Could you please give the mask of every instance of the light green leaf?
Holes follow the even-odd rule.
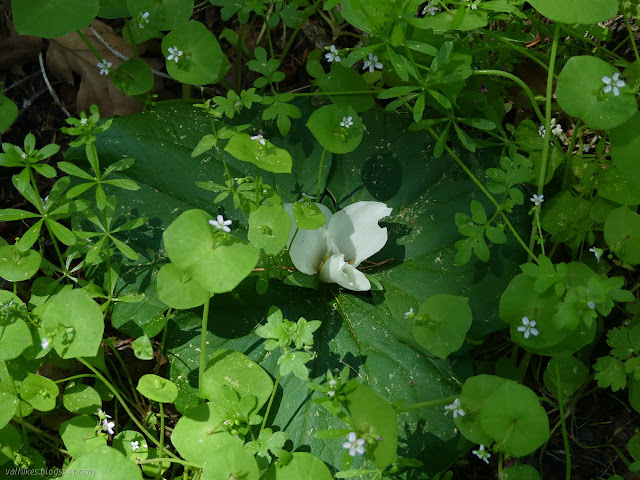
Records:
[[[586,9],[583,0],[564,0],[560,2],[553,0],[527,0],[533,7],[546,17],[556,22],[571,24],[595,24],[609,19],[616,16],[618,12],[618,2],[615,0],[591,0]]]
[[[98,14],[99,4],[98,0],[59,0],[55,2],[48,0],[12,0],[11,4],[14,26],[20,35],[30,35],[48,38],[55,38],[89,25]]]
[[[252,163],[266,171],[276,173],[290,173],[292,166],[292,159],[290,154],[285,150],[277,147],[267,140],[266,145],[262,145],[258,140],[252,140],[249,135],[243,133],[239,133],[231,137],[224,150],[239,160]]]
[[[136,389],[143,395],[153,401],[164,403],[173,403],[177,396],[178,390],[175,384],[169,380],[154,374],[145,374],[139,380]]]

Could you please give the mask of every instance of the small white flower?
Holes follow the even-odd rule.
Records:
[[[522,319],[523,324],[516,329],[520,332],[522,332],[525,339],[528,339],[530,335],[536,336],[540,333],[535,327],[537,321],[531,320],[525,315]]]
[[[457,418],[459,416],[465,416],[466,412],[461,408],[460,398],[456,398],[453,403],[445,406],[445,415],[446,415],[450,412],[452,412],[453,416],[453,418]]]
[[[331,45],[324,48],[330,52],[326,54],[325,53],[325,57],[329,63],[334,62],[341,62],[341,58],[339,56],[339,52],[335,46],[336,45]]]
[[[109,74],[109,70],[112,66],[112,63],[107,61],[104,58],[102,61],[97,63],[97,67],[100,68],[100,75],[107,75]]]
[[[23,151],[20,155],[20,156],[22,159],[26,159],[27,158],[27,154],[24,152]]]
[[[589,248],[589,252],[592,252],[596,258],[598,263],[603,254],[603,249],[598,248],[594,247]]]
[[[408,310],[410,311],[405,312],[404,317],[406,319],[412,318],[415,316],[413,307]]]
[[[111,418],[111,416],[107,414],[101,409],[99,408],[96,413],[97,417],[98,415],[100,419]]]
[[[478,6],[476,3],[474,3],[470,6],[471,10],[477,10]]]
[[[537,206],[541,205],[541,204],[544,200],[544,196],[543,194],[539,195],[534,194],[530,199],[531,203],[532,202]]]
[[[148,11],[138,15],[140,16],[138,18],[139,26],[140,28],[144,28],[144,24],[145,25],[149,23],[149,18],[148,20],[149,15],[150,15]]]
[[[591,145],[587,144],[586,143],[583,147],[583,151],[584,153],[588,153],[591,149]]]
[[[168,50],[169,54],[167,58],[168,61],[172,61],[172,60],[178,63],[181,56],[183,55],[183,51],[179,50],[177,46],[173,46],[175,47],[169,47]]]
[[[257,135],[249,137],[252,139],[250,140],[257,140],[260,144],[264,146],[266,145],[266,141],[261,133]]]
[[[591,301],[588,302],[588,307],[592,310],[594,310],[596,306],[595,302]]]
[[[374,72],[375,69],[380,69],[380,71],[383,67],[383,64],[378,61],[378,57],[370,53],[367,60],[364,61],[363,70],[365,70],[369,69],[370,72]]]
[[[343,448],[348,449],[350,456],[354,457],[359,454],[361,455],[365,453],[364,445],[366,441],[362,438],[357,438],[356,432],[350,432],[348,435],[348,441],[343,443]]]
[[[471,452],[486,463],[489,464],[489,460],[488,459],[492,456],[485,450],[486,448],[485,446],[481,444],[478,450],[474,450]]]
[[[341,120],[340,126],[347,128],[354,124],[352,115],[347,117],[343,117],[342,122]]]
[[[427,13],[433,16],[438,12],[439,12],[439,8],[433,5],[433,4],[430,0],[425,6],[422,11],[422,15],[426,15]]]
[[[43,350],[48,348],[49,346],[49,340],[45,337],[44,336],[41,340],[41,347]]]
[[[226,232],[230,232],[231,230],[228,225],[231,225],[232,221],[230,220],[225,220],[223,216],[218,214],[216,220],[209,220],[209,224],[216,227],[216,228],[224,230]]]
[[[616,97],[620,95],[619,88],[625,87],[626,83],[622,80],[620,80],[620,74],[617,72],[613,74],[613,77],[603,76],[601,80],[605,83],[604,92],[608,93],[612,91]]]
[[[113,435],[114,433],[113,427],[114,428],[116,423],[109,421],[106,418],[102,420],[102,428],[108,432],[108,434]]]
[[[137,441],[131,441],[130,443],[132,451],[135,451],[139,449],[139,442]]]
[[[81,118],[80,120],[80,124],[82,125],[86,125],[87,123],[87,118]]]
[[[337,385],[337,381],[334,379],[332,379],[328,381],[328,385],[332,388],[333,388]]]

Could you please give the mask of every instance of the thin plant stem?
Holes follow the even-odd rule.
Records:
[[[640,60],[640,56],[633,31],[632,30],[627,16],[625,14],[624,18],[627,29],[632,46],[633,49],[637,60]]]
[[[164,352],[164,350],[166,339],[168,327],[168,320],[170,317],[172,309],[170,307],[166,316],[167,320],[163,328],[161,340],[161,344],[158,356],[158,362],[157,360],[154,373],[157,375],[161,367],[161,363]]]
[[[551,133],[550,122],[551,124],[551,107],[553,91],[553,74],[555,70],[555,66],[559,37],[560,24],[556,23],[554,27],[554,31],[550,57],[546,88],[545,109],[545,138],[541,160],[540,171],[538,179],[538,185],[537,192],[538,196],[542,195],[544,188],[544,181],[546,177],[547,164],[548,160],[550,143],[549,141]],[[529,249],[533,251],[536,233],[536,227],[534,226],[531,231],[529,243]],[[534,208],[540,210],[540,204]]]
[[[306,22],[309,17],[316,11],[323,0],[317,0],[314,4],[304,10],[303,14],[289,39],[282,52],[280,58],[280,65],[282,64],[294,42],[298,34],[302,27]]]
[[[327,152],[326,148],[324,148],[322,153],[319,165],[318,174],[317,191],[316,202],[320,203],[322,180],[323,168],[323,164],[326,152]]]
[[[409,405],[395,410],[397,414],[419,409],[435,407],[443,405],[449,404],[455,400],[459,396],[457,395],[452,396],[440,399],[422,402],[414,404]]]
[[[17,415],[18,415],[21,427],[21,434],[23,442],[28,445],[29,443],[27,436],[24,418],[22,413],[21,402],[18,402],[17,409]],[[8,375],[10,381],[10,385],[13,390],[14,395],[19,398],[19,393],[16,385],[12,375]],[[5,363],[6,365],[6,360]]]
[[[174,463],[201,469],[204,467],[201,465],[183,460],[176,458],[162,458],[158,457],[156,458],[140,460],[136,460],[136,463],[141,464],[147,464],[160,463],[160,464],[164,462],[169,463]]]
[[[203,376],[206,366],[206,362],[207,358],[206,354],[207,336],[208,326],[209,306],[211,299],[212,295],[210,294],[208,299],[205,301],[203,309],[201,329],[200,359],[199,366],[199,383],[198,388],[199,392],[199,396],[202,397]]]
[[[263,418],[263,421],[260,428],[260,432],[262,431],[266,424],[272,405],[279,384],[280,376],[280,372],[278,371],[271,394],[269,400],[265,414]]]
[[[565,462],[566,467],[565,472],[565,480],[571,480],[571,459],[570,448],[566,425],[565,420],[563,400],[562,398],[560,368],[559,362],[555,362],[555,366],[556,388],[558,393],[557,397],[560,417],[559,421],[561,425],[565,454],[566,461]]]
[[[159,434],[160,444],[158,448],[158,457],[162,457],[164,452],[164,444],[165,430],[164,426],[165,422],[165,418],[163,406],[163,402],[159,402],[160,416],[160,429]],[[162,473],[162,461],[158,465],[158,477],[162,478],[161,477]]]
[[[133,380],[126,365],[124,361],[115,347],[108,342],[105,342],[112,351],[122,368],[125,373],[125,375],[130,386],[134,396],[134,400],[137,405],[142,403],[134,384]]]

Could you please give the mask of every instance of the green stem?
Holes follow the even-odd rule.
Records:
[[[116,388],[111,385],[103,375],[83,358],[80,357],[76,359],[94,373],[98,379],[100,379],[114,395],[118,400],[128,414],[131,419],[141,431],[143,433],[158,447],[160,447],[161,442],[158,441],[142,424],[135,416],[122,397]],[[165,452],[174,458],[174,455],[169,451]]]
[[[90,50],[98,60],[98,61],[102,62],[104,59],[95,48],[88,38],[78,29],[76,32],[81,38]]]
[[[163,456],[165,429],[164,427],[165,421],[164,411],[162,402],[159,403],[160,413],[160,430],[159,434],[160,444],[158,448],[158,458]],[[158,466],[158,477],[162,479],[162,463],[160,462]]]
[[[626,64],[626,60],[622,56],[618,55],[611,51],[603,47],[598,43],[583,35],[563,24],[564,25],[559,25],[561,29],[570,35],[576,38],[586,42],[590,44],[594,47],[600,49],[604,51],[608,54],[614,57],[618,60],[623,60]]]
[[[560,417],[559,421],[561,424],[565,455],[566,460],[565,463],[566,467],[565,472],[565,480],[571,480],[571,461],[570,448],[566,425],[565,421],[563,400],[562,395],[560,369],[559,362],[555,362],[556,389],[558,393],[557,397]]]
[[[134,396],[135,403],[139,405],[142,403],[134,384],[133,380],[126,365],[124,361],[115,347],[108,342],[105,342],[112,351],[125,374]]]
[[[168,320],[171,314],[171,309],[170,307],[166,316],[167,320],[163,329],[162,333],[160,350],[158,356],[158,358],[154,372],[157,376],[160,369],[163,355],[168,327]]]
[[[625,22],[629,36],[636,58],[640,60],[640,56],[633,31],[632,30],[627,16],[626,15],[624,16]]]
[[[585,126],[582,125],[582,121],[578,120],[574,129],[574,134],[572,136],[568,150],[568,152],[573,152],[575,147],[576,139],[581,138],[581,133]],[[568,181],[570,169],[569,161],[565,159],[565,169],[563,175],[562,186],[562,190],[566,189]],[[581,139],[580,142],[580,155],[582,155],[583,144]]]
[[[314,92],[292,93],[296,96],[329,96],[352,95],[368,95],[380,93],[384,91],[383,89],[374,89],[372,90],[347,91],[331,92],[322,91]]]
[[[407,412],[413,410],[425,408],[435,407],[449,404],[455,400],[460,395],[456,395],[444,398],[435,400],[427,401],[409,405],[395,410],[397,414]]]
[[[17,412],[20,422],[22,439],[24,444],[29,445],[29,443],[26,432],[25,422],[23,417],[21,405],[19,400],[17,407]],[[12,387],[14,395],[19,398],[20,398],[18,390],[12,375],[9,374],[8,376],[10,380],[10,386]]]
[[[455,153],[449,146],[445,145],[445,149],[449,154],[478,187],[480,189],[496,208],[502,210],[502,206],[497,202],[493,196]],[[500,214],[514,236],[523,248],[529,255],[533,259],[537,262],[537,258],[530,248],[525,243],[511,223],[505,213],[501,210]],[[436,140],[438,137],[437,133],[430,127],[426,128]]]
[[[483,30],[485,34],[494,38],[508,46],[512,49],[516,51],[529,58],[546,70],[549,70],[549,68],[545,62],[532,53],[528,49],[517,46],[507,39],[502,37],[495,32]]]
[[[268,418],[272,405],[274,399],[276,394],[280,378],[280,372],[278,371],[270,397],[265,414],[263,418],[263,421],[260,428],[260,432],[261,432],[263,428],[264,428]]]
[[[212,295],[210,293],[208,298],[204,303],[202,319],[201,332],[200,357],[199,368],[199,383],[198,387],[199,391],[199,395],[202,399],[202,393],[203,377],[206,367],[206,363],[207,359],[206,354],[207,336],[208,326],[209,306]]]
[[[545,123],[545,118],[539,108],[535,99],[535,97],[532,91],[526,84],[524,81],[515,75],[511,74],[511,73],[499,70],[477,70],[473,71],[473,75],[484,75],[501,76],[509,79],[516,83],[523,89],[525,93],[529,98],[533,108],[541,123]]]
[[[560,24],[556,22],[554,29],[553,40],[550,55],[549,67],[546,87],[545,110],[545,138],[541,161],[537,192],[538,196],[542,195],[544,187],[549,152],[551,131],[550,125],[552,112],[551,107],[553,91],[553,74],[555,70],[555,66],[559,37]],[[531,232],[529,243],[529,249],[533,251],[534,245],[536,228],[534,227]],[[537,206],[536,209],[540,210],[540,206]]]
[[[200,469],[204,466],[176,458],[160,458],[158,457],[156,458],[140,460],[136,460],[136,463],[140,464],[167,463],[175,463]]]
[[[96,378],[96,376],[92,374],[77,374],[79,375],[75,375],[58,380],[55,380],[54,383],[61,383],[69,381],[80,378]]]
[[[324,148],[322,153],[319,165],[318,174],[317,191],[316,202],[320,203],[322,190],[321,192],[322,183],[323,165],[324,160],[326,152],[327,152],[326,148]]]
[[[297,35],[310,16],[316,11],[323,0],[317,0],[314,4],[306,8],[303,13],[302,18],[299,18],[298,25],[296,26],[282,52],[279,61],[279,65],[283,65],[282,64],[295,40]]]

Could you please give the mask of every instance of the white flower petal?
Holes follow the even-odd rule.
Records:
[[[300,271],[306,274],[311,275],[317,274],[319,266],[328,252],[326,235],[327,225],[332,216],[331,212],[325,205],[315,203],[324,215],[326,220],[325,224],[317,229],[311,230],[298,229],[297,234],[295,234],[297,228],[295,222],[293,215],[293,203],[288,203],[283,206],[292,219],[289,239],[290,249],[289,253],[294,266]],[[295,235],[294,243],[290,244]]]
[[[367,291],[371,289],[370,283],[366,276],[349,263],[345,262],[343,254],[335,254],[328,258],[323,265],[319,277],[322,282],[329,283],[336,283],[344,288],[356,291]]]
[[[383,203],[370,201],[362,201],[350,205],[333,215],[328,226],[331,254],[341,252],[347,261],[356,267],[363,261],[381,250],[388,240],[387,227],[383,228],[378,225],[378,221],[390,215],[392,210]]]

